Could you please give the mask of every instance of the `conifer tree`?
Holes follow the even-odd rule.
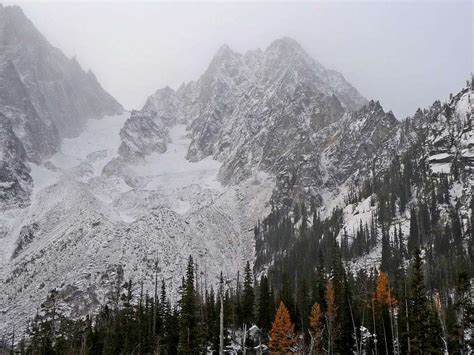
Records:
[[[189,259],[186,273],[186,277],[183,281],[180,304],[179,329],[179,341],[178,352],[181,354],[196,354],[200,352],[200,340],[199,319],[197,297],[195,290],[194,279],[194,263],[191,255]]]
[[[428,352],[427,330],[429,330],[429,319],[427,319],[428,311],[428,306],[424,281],[423,265],[420,248],[415,248],[412,265],[410,285],[409,319],[410,327],[411,351],[415,354],[424,354]]]
[[[384,272],[380,272],[377,278],[376,287],[372,299],[371,305],[374,309],[373,310],[377,320],[376,325],[377,329],[374,329],[374,332],[381,335],[380,339],[384,339],[378,345],[380,352],[385,352],[387,353],[392,351],[394,334],[392,334],[394,327],[393,310],[396,305],[396,301],[390,289],[388,275]]]
[[[258,312],[257,321],[257,325],[265,332],[269,331],[271,326],[272,318],[274,310],[273,306],[273,301],[271,297],[268,279],[266,275],[262,275],[259,287],[258,307],[257,314]]]
[[[323,313],[321,307],[317,302],[312,307],[309,320],[311,339],[310,354],[318,355],[323,353],[323,335],[324,325]]]
[[[336,304],[335,293],[333,282],[329,280],[326,286],[325,296],[326,308],[326,315],[327,337],[327,350],[328,354],[334,354],[334,344],[336,319],[338,308]]]
[[[407,246],[409,255],[413,255],[414,252],[417,247],[419,247],[419,234],[418,223],[415,209],[411,209],[410,214],[410,225],[408,241]]]
[[[335,352],[342,352],[346,349],[351,349],[354,341],[353,332],[353,328],[349,304],[352,297],[346,272],[341,258],[340,249],[335,245],[334,252],[332,270],[332,282],[335,294],[335,304],[338,310],[336,320],[333,326],[333,341],[334,345],[333,350]]]
[[[290,280],[287,272],[284,272],[281,277],[282,277],[282,284],[279,297],[279,301],[283,302],[289,311],[292,318],[293,319],[297,318],[296,317],[296,306],[294,298],[294,292],[291,281]]]
[[[253,276],[249,261],[247,261],[246,266],[244,272],[244,279],[242,299],[242,319],[244,324],[251,325],[254,321],[254,309],[255,297],[253,283]]]
[[[469,349],[474,349],[474,312],[472,295],[471,294],[469,278],[467,273],[463,271],[458,276],[455,298],[455,308],[457,315],[457,320],[458,318],[456,335],[458,351],[461,353],[468,353]]]
[[[272,324],[272,328],[270,332],[270,337],[269,346],[271,353],[276,354],[283,354],[287,352],[290,348],[296,344],[296,338],[294,332],[294,326],[291,320],[289,312],[283,302],[280,302],[278,309],[276,313],[275,318]]]
[[[392,306],[396,304],[396,301],[389,288],[389,280],[387,274],[384,272],[380,272],[377,278],[376,288],[373,297],[374,303],[376,307]]]

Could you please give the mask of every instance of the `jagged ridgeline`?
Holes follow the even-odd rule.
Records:
[[[467,347],[466,318],[459,318],[468,307],[466,286],[472,278],[472,183],[473,155],[471,83],[445,103],[438,102],[401,122],[377,101],[365,99],[341,74],[323,67],[290,38],[277,39],[264,50],[253,50],[242,54],[222,45],[201,77],[176,89],[164,88],[151,95],[142,109],[121,114],[123,108],[101,88],[92,72],[85,73],[74,59],[68,60],[59,50],[52,47],[17,7],[0,7],[0,212],[0,331],[9,341],[33,335],[30,351],[43,347],[61,353],[145,353],[162,345],[170,353],[191,353],[218,348],[218,290],[222,279],[224,289],[226,345],[242,349],[242,323],[248,328],[249,351],[262,344],[277,352],[289,350],[346,353],[355,346],[370,351],[406,353],[409,346],[426,353],[445,348],[436,342],[446,339],[449,351]],[[422,323],[443,336],[419,339]],[[157,280],[163,280],[167,290],[162,299],[156,294]],[[432,316],[427,324],[406,314],[422,315],[426,311]]]
[[[38,163],[50,157],[59,150],[61,138],[77,136],[82,130],[87,120],[123,112],[122,106],[101,87],[92,71],[84,72],[75,58],[69,59],[58,49],[52,46],[17,6],[0,6],[0,118],[3,126],[10,125],[17,140],[13,143],[8,137],[0,142],[3,163],[0,167],[0,210],[10,207],[16,203],[29,204],[31,186],[28,168],[20,167],[28,161]],[[17,155],[23,150],[25,154]]]
[[[470,349],[470,331],[459,330],[474,325],[472,304],[465,314],[455,311],[458,300],[455,290],[459,290],[459,282],[464,283],[465,296],[472,297],[469,284],[474,274],[473,201],[472,194],[474,178],[473,148],[474,144],[472,90],[472,82],[468,82],[466,87],[443,104],[439,100],[426,110],[418,109],[414,116],[401,122],[393,135],[386,160],[373,159],[356,181],[349,185],[343,201],[331,211],[322,210],[309,199],[294,200],[292,208],[275,210],[255,227],[256,255],[255,270],[257,274],[267,274],[274,292],[294,292],[295,297],[288,297],[294,308],[294,318],[300,319],[302,298],[307,294],[317,295],[325,278],[344,280],[339,288],[335,289],[336,297],[348,297],[343,293],[350,289],[350,297],[339,307],[353,307],[352,321],[367,326],[365,310],[357,307],[358,303],[369,303],[367,293],[374,286],[377,274],[382,271],[388,278],[393,296],[400,300],[409,298],[405,306],[401,304],[398,311],[409,312],[414,291],[407,291],[407,285],[413,281],[415,267],[421,268],[424,276],[422,296],[432,300],[428,307],[440,321],[424,322],[428,336],[443,338],[445,345],[439,343],[430,349],[427,338],[421,352],[436,352],[444,348],[453,352]],[[378,350],[405,353],[410,349],[407,340],[395,339],[395,334],[390,334],[388,342]],[[400,334],[410,334],[410,322],[398,324]],[[454,335],[448,335],[447,327],[460,336],[464,345],[452,343]],[[458,318],[459,323],[450,323],[446,315]],[[410,265],[413,255],[417,255],[418,261]],[[399,321],[405,316],[399,313]]]
[[[339,128],[341,122],[350,122],[353,112],[366,107],[359,115],[377,115],[377,119],[366,127],[370,146],[379,149],[388,132],[394,129],[397,122],[391,113],[385,113],[377,102],[369,102],[337,72],[325,68],[313,59],[293,39],[283,38],[273,42],[265,49],[239,54],[224,46],[220,48],[201,77],[174,90],[162,88],[149,98],[143,108],[121,116],[87,123],[78,137],[62,141],[59,152],[39,162],[26,161],[33,180],[32,200],[9,204],[0,219],[5,248],[0,252],[5,271],[2,275],[7,290],[0,298],[5,305],[4,324],[17,324],[21,328],[27,320],[23,315],[33,311],[55,287],[64,301],[71,303],[70,316],[77,317],[98,310],[107,299],[110,282],[109,271],[121,265],[127,278],[144,280],[144,289],[152,288],[156,262],[160,269],[159,276],[168,279],[171,294],[176,300],[181,275],[176,268],[192,253],[201,266],[203,282],[216,283],[221,270],[232,278],[247,260],[253,261],[255,244],[252,228],[269,213],[271,200],[277,206],[290,205],[295,196],[310,194],[321,205],[338,194],[339,184],[358,169],[336,146],[357,143],[348,131],[343,135]],[[360,152],[360,165],[371,149]],[[345,159],[346,165],[339,170],[337,159]],[[88,299],[93,300],[84,307],[77,307]]]

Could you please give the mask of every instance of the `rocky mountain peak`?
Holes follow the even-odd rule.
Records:
[[[46,40],[42,34],[37,31],[32,23],[24,14],[22,10],[19,6],[5,6],[0,9],[0,46],[17,45],[25,45],[38,47],[44,44]]]
[[[282,66],[286,69],[301,70],[303,71],[308,70],[316,70],[319,74],[326,70],[308,54],[297,41],[287,37],[284,37],[271,43],[265,51],[265,55],[270,64],[273,66],[277,65]]]
[[[385,122],[389,125],[397,125],[399,122],[391,110],[389,111],[385,111],[380,102],[376,100],[371,99],[364,105],[358,110],[353,112],[350,119],[354,122],[360,121],[377,122]]]
[[[202,77],[204,82],[210,83],[216,80],[224,80],[225,77],[229,77],[232,78],[238,76],[241,71],[244,64],[242,59],[242,55],[232,51],[228,45],[222,45],[218,50],[211,61],[206,71]]]
[[[83,70],[75,57],[69,59],[58,49],[52,46],[42,34],[36,29],[34,25],[23,13],[19,7],[8,6],[0,9],[0,62],[12,61],[21,78],[32,104],[42,120],[52,122],[62,137],[70,137],[79,134],[88,118],[100,118],[106,115],[117,114],[123,111],[122,106],[100,86],[94,75],[87,74]]]
[[[177,93],[171,88],[169,86],[158,90],[152,95],[148,98],[143,109],[145,111],[150,112],[153,117],[154,121],[160,120],[162,124],[169,127],[184,121],[184,116],[178,101],[177,97]]]
[[[236,55],[238,55],[226,44],[221,45],[214,56],[212,61],[217,60],[215,61],[220,61],[228,59]]]
[[[268,46],[266,50],[267,52],[271,51],[290,52],[299,52],[304,53],[304,51],[300,44],[295,40],[291,38],[287,37],[283,37],[274,41]]]

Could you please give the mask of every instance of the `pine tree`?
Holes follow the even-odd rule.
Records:
[[[201,349],[200,342],[199,320],[197,296],[195,291],[194,278],[194,264],[193,259],[190,255],[186,273],[186,277],[183,281],[180,304],[179,329],[179,341],[178,352],[181,354],[195,354],[199,353]]]
[[[390,270],[392,262],[392,256],[389,236],[384,227],[382,229],[382,250],[381,261],[381,265],[380,267],[382,271],[387,272]]]
[[[333,340],[334,346],[333,351],[337,353],[344,352],[344,349],[351,349],[354,341],[352,319],[349,304],[352,298],[347,276],[341,257],[339,248],[335,245],[334,252],[332,270],[332,277],[331,281],[335,292],[335,304],[338,310],[335,325],[334,323]]]
[[[338,306],[336,305],[335,292],[333,283],[331,280],[327,282],[325,294],[326,310],[327,339],[327,350],[328,354],[334,354],[334,344],[336,319],[338,310]]]
[[[428,352],[427,331],[429,327],[427,316],[429,314],[423,273],[423,264],[420,249],[416,248],[414,252],[411,274],[410,291],[409,314],[411,349],[413,354],[424,354]]]
[[[247,261],[246,266],[244,272],[244,280],[242,298],[242,319],[244,324],[251,325],[254,321],[254,309],[255,297],[253,283],[253,276],[249,261]]]
[[[388,307],[393,306],[397,303],[389,288],[389,280],[387,274],[384,272],[380,272],[377,278],[376,288],[373,296],[373,300],[376,307],[383,307],[387,306]]]
[[[372,309],[377,320],[374,331],[377,334],[383,335],[383,342],[379,343],[378,346],[381,352],[385,351],[387,353],[392,351],[393,341],[393,336],[392,332],[394,327],[393,321],[393,309],[396,305],[396,301],[389,287],[389,280],[387,274],[383,272],[380,272],[377,278],[376,287],[372,299],[371,306],[375,309]]]
[[[414,252],[417,247],[419,247],[420,242],[419,241],[419,236],[418,223],[415,209],[411,209],[410,214],[410,225],[408,241],[407,246],[409,255],[413,255]]]
[[[469,353],[469,348],[474,348],[474,342],[473,338],[474,328],[474,311],[469,278],[467,273],[463,271],[458,276],[455,298],[455,308],[457,315],[457,330],[456,334],[458,350],[461,353]],[[470,342],[468,336],[465,335],[468,331],[470,335]]]
[[[294,298],[294,290],[292,286],[292,284],[289,278],[288,273],[284,272],[281,277],[282,277],[282,281],[281,279],[282,284],[279,297],[279,301],[283,302],[289,311],[292,318],[293,319],[297,318],[296,317],[296,306]]]
[[[303,337],[306,344],[309,340],[309,336],[308,329],[309,329],[308,316],[311,310],[311,300],[307,282],[305,277],[298,282],[297,299],[298,310],[300,323],[296,326],[298,330],[303,333]]]
[[[296,339],[294,331],[294,326],[291,321],[289,312],[283,302],[280,302],[278,309],[276,313],[275,318],[272,324],[272,328],[270,332],[270,337],[269,346],[271,353],[279,354],[286,353],[290,348],[296,344]]]
[[[272,320],[271,319],[273,315],[274,310],[273,306],[273,301],[271,297],[268,279],[267,276],[263,275],[260,282],[259,289],[257,324],[265,333],[270,330]]]

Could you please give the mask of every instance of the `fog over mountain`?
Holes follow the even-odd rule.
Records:
[[[24,5],[39,17],[32,21],[19,5],[0,7],[0,354],[249,354],[470,354],[474,349],[474,74],[468,75],[470,40],[464,35],[467,4],[383,4],[260,4],[124,4],[82,4]],[[405,110],[413,111],[407,118],[396,117]],[[437,92],[442,99],[426,103]],[[121,101],[138,108],[126,110]],[[41,11],[66,10],[52,15]]]
[[[226,44],[238,52],[267,47],[275,38],[287,36],[295,39],[314,57],[326,67],[340,72],[367,97],[377,97],[385,108],[394,112],[400,120],[448,93],[459,91],[459,82],[473,70],[472,1],[345,2],[275,2],[252,3],[214,2],[160,2],[130,3],[126,2],[80,3],[74,2],[20,2],[26,14],[46,37],[69,56],[75,55],[86,70],[91,66],[103,86],[128,109],[141,108],[150,92],[167,85],[177,89],[181,83],[197,79],[207,66],[209,60],[221,45]]]

